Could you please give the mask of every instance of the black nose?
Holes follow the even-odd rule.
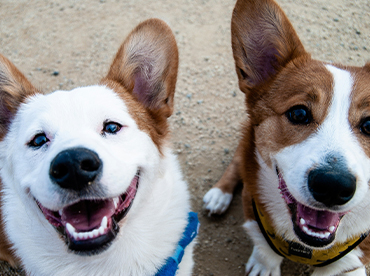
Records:
[[[314,198],[318,201],[324,204],[328,207],[331,207],[337,205],[343,205],[349,201],[353,196],[355,192],[356,188],[356,177],[346,170],[341,170],[330,168],[328,169],[324,168],[320,168],[311,171],[308,176],[308,184],[309,190]]]
[[[102,170],[102,163],[97,154],[89,149],[83,148],[72,148],[61,152],[55,157],[51,163],[50,168],[49,174],[51,179],[61,187],[64,188],[79,191],[92,184]]]

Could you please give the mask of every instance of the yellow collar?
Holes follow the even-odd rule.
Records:
[[[343,243],[334,243],[331,247],[323,249],[313,249],[303,246],[302,244],[287,240],[283,237],[276,235],[272,226],[268,223],[267,216],[266,217],[260,209],[253,200],[253,210],[260,229],[266,240],[275,253],[293,261],[300,263],[319,267],[327,265],[339,259],[348,253],[363,241],[367,237],[368,233],[363,234],[359,237],[352,238]]]

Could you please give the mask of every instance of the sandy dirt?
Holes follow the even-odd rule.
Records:
[[[244,265],[251,253],[251,243],[242,229],[243,217],[241,206],[240,187],[229,210],[225,215],[209,218],[202,211],[202,196],[220,177],[232,157],[238,142],[240,124],[245,117],[244,94],[239,91],[235,74],[230,43],[230,19],[235,0],[124,0],[53,0],[0,0],[0,52],[11,60],[33,83],[47,92],[59,89],[69,90],[77,86],[95,84],[106,72],[115,53],[128,32],[140,22],[150,17],[158,17],[167,21],[173,29],[179,46],[180,62],[174,114],[171,119],[173,147],[179,158],[192,195],[193,209],[199,213],[201,228],[195,252],[195,262],[194,275],[209,275],[232,276],[244,274]],[[361,65],[370,60],[370,2],[366,0],[347,1],[343,0],[278,0],[294,25],[305,47],[317,59],[355,65]],[[309,275],[309,268],[285,261],[282,266],[282,276]],[[6,264],[2,264],[0,275],[15,275],[18,273],[8,269]]]

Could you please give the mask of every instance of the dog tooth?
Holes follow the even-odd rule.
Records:
[[[324,237],[327,238],[330,236],[330,232],[325,232]]]
[[[103,235],[106,227],[101,226],[98,230],[100,235]]]
[[[74,232],[73,235],[73,237],[76,241],[78,238],[78,233]]]
[[[305,226],[303,226],[304,233],[305,231],[307,233],[309,229]]]
[[[330,226],[329,229],[330,232],[333,232],[335,230],[335,226]]]
[[[305,220],[302,218],[300,218],[300,222],[302,225],[306,224]]]
[[[66,228],[68,232],[72,235],[76,232],[74,227],[69,223],[66,223]]]
[[[114,203],[115,209],[117,209],[119,200],[119,197],[115,197],[114,199],[113,197],[113,201]]]
[[[63,210],[61,208],[59,211],[59,215],[62,216],[63,212]]]
[[[107,225],[108,221],[106,216],[104,216],[101,222],[101,227],[105,228],[103,229],[107,228]]]
[[[306,233],[311,236],[315,236],[315,233],[311,231],[311,230],[306,227]]]
[[[99,235],[99,230],[98,229],[94,229],[92,232],[93,236],[96,237]]]
[[[93,232],[88,232],[88,236],[90,239],[94,237]]]

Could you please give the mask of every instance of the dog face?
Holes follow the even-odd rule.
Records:
[[[321,77],[326,75],[327,80],[320,81],[314,74],[310,80],[312,83],[297,83],[294,88],[297,92],[283,99],[283,105],[276,101],[271,103],[272,110],[275,114],[267,119],[256,128],[256,142],[257,150],[260,155],[260,162],[266,162],[275,173],[273,183],[278,183],[279,190],[290,212],[294,231],[301,241],[310,246],[321,247],[331,244],[335,239],[338,227],[342,225],[338,236],[339,240],[345,241],[353,230],[347,232],[346,225],[356,225],[358,233],[365,232],[367,227],[366,223],[360,224],[362,213],[361,209],[366,208],[369,203],[367,199],[368,183],[370,179],[369,162],[369,157],[366,146],[367,139],[366,126],[368,122],[366,112],[351,122],[349,117],[354,117],[352,98],[354,82],[350,72],[330,65],[322,65]],[[283,94],[291,89],[283,86],[279,92]],[[281,200],[277,192],[276,197]],[[340,223],[343,218],[343,224]]]
[[[0,82],[2,95],[1,108],[2,121],[1,162],[1,176],[4,183],[5,212],[11,215],[6,216],[8,229],[13,229],[24,213],[19,212],[18,218],[16,208],[27,209],[27,215],[36,219],[31,231],[54,231],[66,244],[68,250],[81,255],[97,254],[108,248],[117,238],[127,222],[129,214],[135,214],[145,200],[152,187],[140,183],[153,183],[160,172],[160,160],[168,129],[166,119],[173,111],[173,97],[177,73],[178,61],[177,47],[172,33],[166,24],[159,20],[152,19],[142,23],[131,33],[119,49],[108,74],[98,85],[79,88],[69,91],[56,91],[47,95],[40,94],[9,61],[2,57]],[[12,231],[8,231],[11,241],[17,238],[12,236]]]
[[[18,193],[33,198],[47,219],[67,240],[69,248],[81,253],[103,248],[117,235],[119,228],[118,223],[124,216],[133,203],[139,184],[140,170],[153,174],[153,170],[158,164],[158,149],[146,132],[139,129],[136,122],[130,115],[127,107],[115,92],[103,86],[92,86],[68,91],[57,91],[49,95],[35,96],[21,106],[5,142],[9,158],[5,161],[15,175]]]
[[[264,205],[277,232],[288,239],[301,242],[310,247],[323,247],[331,245],[335,241],[344,242],[349,238],[367,231],[369,215],[362,211],[369,207],[370,153],[368,94],[370,90],[370,64],[363,67],[347,67],[329,64],[313,60],[303,47],[285,14],[271,1],[238,1],[234,10],[232,25],[232,37],[234,56],[241,90],[246,93],[246,99],[254,141],[254,151],[257,161],[257,168],[251,168],[258,171],[256,184],[249,187],[253,198]],[[291,223],[286,223],[288,217]]]

